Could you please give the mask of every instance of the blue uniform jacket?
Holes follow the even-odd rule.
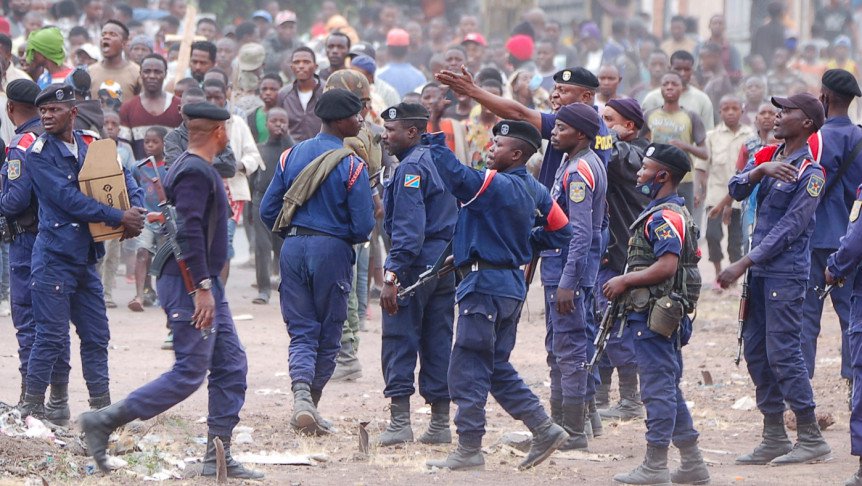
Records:
[[[375,223],[373,212],[373,205],[368,173],[364,162],[357,156],[345,158],[328,176],[308,201],[295,211],[291,224],[296,226],[322,232],[355,244],[367,241]],[[273,178],[261,202],[260,217],[269,229],[273,227],[283,204],[284,195],[298,174],[318,156],[329,150],[343,148],[343,140],[329,134],[319,133],[316,137],[302,142],[289,149],[281,156]]]
[[[763,178],[760,182],[757,197],[757,221],[752,237],[752,248],[748,255],[753,262],[752,272],[753,276],[774,277],[784,277],[807,280],[809,274],[811,257],[809,244],[815,223],[815,213],[825,181],[821,167],[809,159],[809,149],[807,145],[788,156],[784,160],[798,168],[797,182],[786,183],[770,177]],[[767,146],[761,150],[742,172],[732,177],[729,183],[729,192],[732,198],[739,201],[745,199],[757,185],[749,182],[749,173],[757,163],[774,160],[774,155],[780,152],[783,146]]]
[[[391,247],[385,265],[386,269],[394,272],[402,283],[407,283],[405,270],[413,266],[433,265],[440,256],[453,236],[458,213],[456,199],[447,192],[432,160],[429,146],[420,144],[412,147],[398,157],[401,161],[390,180],[384,186],[384,230],[391,240]]]
[[[839,249],[827,258],[827,267],[829,271],[836,279],[840,279],[855,272],[862,261],[862,222],[859,218],[862,207],[862,184],[857,189],[857,196],[852,207],[849,217],[849,223],[846,230],[846,235],[841,238]],[[858,273],[856,279],[853,283],[853,296],[862,295],[862,273]]]
[[[227,196],[222,179],[212,164],[195,155],[185,152],[178,157],[165,176],[164,182],[166,194],[176,207],[178,218],[178,238],[184,252],[184,258],[195,284],[207,278],[218,276],[227,261],[228,248],[227,222],[230,214]],[[170,275],[181,275],[175,259],[171,256],[166,263],[163,272]],[[212,229],[208,228],[212,222],[216,226]],[[211,233],[213,241],[206,241]]]
[[[539,177],[540,182],[550,190],[555,182],[555,176],[565,153],[556,149],[552,146],[548,145],[545,151]],[[594,142],[593,150],[599,157],[602,161],[606,168],[610,158],[612,149],[613,141],[609,131],[603,120],[599,116],[599,130]],[[542,121],[540,130],[543,138],[549,140],[556,121],[556,115],[544,113],[541,116]]]
[[[602,230],[607,211],[606,199],[607,185],[607,174],[604,164],[592,150],[587,150],[566,161],[567,166],[560,187],[555,187],[551,194],[561,207],[565,207],[573,235],[568,246],[568,252],[559,282],[559,286],[568,289],[575,289],[581,287],[594,287],[602,254]]]
[[[104,255],[104,244],[94,242],[87,223],[99,222],[114,226],[120,226],[123,211],[101,203],[83,194],[79,188],[78,175],[87,154],[88,144],[98,137],[91,132],[75,130],[73,134],[77,149],[77,158],[69,150],[64,143],[52,135],[46,133],[39,137],[27,150],[25,163],[31,174],[33,186],[39,203],[39,231],[34,248],[34,255],[43,252],[48,252],[68,262],[75,264],[92,264]],[[131,206],[143,207],[143,194],[131,174],[124,170],[126,186]]]
[[[10,142],[7,152],[6,160],[0,169],[0,186],[2,190],[0,194],[0,212],[3,216],[12,219],[21,214],[29,207],[38,208],[32,185],[30,170],[23,165],[26,151],[43,131],[39,117],[35,117],[16,128],[15,135]]]
[[[471,291],[522,300],[526,297],[526,287],[523,273],[518,267],[526,264],[531,260],[534,249],[563,247],[571,237],[571,231],[564,213],[551,198],[547,190],[521,166],[506,172],[472,169],[460,163],[445,145],[445,136],[439,134],[423,135],[423,143],[430,144],[432,157],[445,187],[461,204],[453,241],[454,263],[459,266],[478,261],[511,268],[470,272],[458,287],[455,298],[459,301]]]
[[[824,194],[816,211],[816,224],[811,240],[811,249],[833,249],[838,248],[848,221],[850,210],[856,197],[856,189],[862,182],[862,154],[858,155],[848,168],[841,180],[833,182],[832,178],[836,176],[842,161],[847,157],[862,137],[862,129],[852,123],[847,116],[828,118],[820,131],[815,134],[811,149],[815,160],[819,162],[831,184],[836,184],[830,190],[830,194]]]

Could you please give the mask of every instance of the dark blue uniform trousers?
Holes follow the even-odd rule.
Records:
[[[631,330],[628,326],[624,329],[621,337],[617,337],[621,321],[617,320],[614,325],[603,355],[598,365],[601,368],[619,368],[629,366],[637,366],[636,356],[635,355],[633,334]],[[608,303],[607,299],[601,291],[604,284],[612,278],[620,274],[611,269],[603,267],[599,269],[595,295],[597,302],[597,306],[603,313],[606,312]]]
[[[399,310],[394,316],[384,312],[382,319],[382,369],[385,382],[384,396],[388,398],[410,396],[414,393],[414,372],[418,355],[420,363],[418,383],[420,395],[429,403],[450,399],[448,390],[447,375],[452,347],[455,295],[455,275],[451,274],[436,280],[416,290],[415,294],[399,301]],[[414,281],[425,267],[411,269],[410,281]]]
[[[36,235],[32,233],[21,233],[10,245],[10,280],[11,314],[13,324],[16,330],[16,338],[18,343],[19,371],[22,377],[26,377],[29,359],[36,334],[36,328],[33,316],[31,293],[29,286],[31,275],[31,254]],[[68,384],[70,369],[70,340],[67,332],[65,348],[53,368],[50,380],[50,384]]]
[[[322,390],[334,372],[337,355],[340,349],[343,324],[347,317],[347,301],[351,289],[353,266],[355,257],[353,247],[344,240],[326,236],[295,236],[286,238],[281,250],[280,259],[281,281],[279,289],[281,310],[290,337],[289,352],[289,371],[292,382],[309,384],[312,390]]]
[[[647,324],[647,313],[633,312],[628,315],[627,323],[634,335],[634,342],[642,400],[646,409],[646,439],[649,444],[661,447],[668,447],[672,441],[678,447],[689,445],[696,441],[699,435],[694,428],[692,419],[679,385],[683,371],[680,333],[690,334],[690,322],[686,318],[683,324],[685,328],[677,331],[668,339],[649,330]]]
[[[463,297],[459,303],[459,316],[448,374],[450,395],[458,407],[454,420],[459,436],[459,442],[467,446],[479,446],[485,431],[485,406],[489,392],[506,412],[532,430],[549,419],[538,398],[523,381],[509,361],[510,354],[515,345],[518,322],[523,302],[521,300],[472,292]]]
[[[565,315],[559,313],[556,308],[558,287],[554,286],[544,286],[546,307],[546,326],[550,326],[547,330],[545,341],[551,380],[551,400],[566,400],[574,403],[583,402],[586,393],[587,383],[586,361],[587,357],[587,328],[584,304],[584,293],[582,289],[576,289],[573,312]]]
[[[850,431],[851,439],[851,455],[862,456],[862,303],[859,296],[853,296],[850,319],[851,323],[848,332],[848,342],[850,350],[852,369],[853,387],[851,401]]]
[[[837,250],[830,249],[813,249],[811,260],[811,267],[803,309],[801,346],[809,378],[813,378],[815,369],[817,346],[817,341],[821,328],[821,323],[824,300],[820,300],[815,287],[825,288],[825,270],[827,258]],[[841,376],[846,379],[851,379],[850,349],[846,332],[849,324],[851,309],[850,302],[855,272],[846,277],[847,284],[842,287],[835,287],[830,296],[834,308],[839,320],[839,324],[842,331],[841,350]]]
[[[173,335],[175,362],[171,369],[156,379],[132,392],[126,399],[126,406],[136,417],[147,420],[167,410],[186,399],[199,388],[208,376],[208,416],[207,421],[209,433],[229,437],[239,420],[239,413],[244,403],[246,391],[247,361],[245,351],[239,340],[222,284],[214,277],[212,291],[216,306],[212,329],[203,332],[195,328],[192,322],[194,310],[193,298],[186,291],[181,276],[163,275],[157,280],[157,291],[167,316]]]
[[[751,377],[756,387],[756,399],[759,410],[764,414],[779,414],[785,411],[785,399],[795,413],[813,413],[814,405],[813,394],[803,356],[800,339],[802,332],[802,306],[806,290],[806,281],[795,279],[751,276],[750,283],[749,313],[743,331],[745,360]]]
[[[36,326],[36,334],[28,365],[27,378],[27,391],[32,394],[43,395],[51,379],[55,366],[63,367],[69,352],[69,321],[73,323],[81,342],[80,349],[83,374],[90,397],[104,396],[109,393],[108,346],[110,335],[101,281],[94,265],[78,265],[58,260],[54,255],[46,252],[34,258],[30,285],[33,313]]]

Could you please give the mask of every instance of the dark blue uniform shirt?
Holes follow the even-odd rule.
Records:
[[[7,152],[6,160],[0,170],[0,186],[3,190],[0,194],[0,214],[8,218],[14,219],[30,207],[34,210],[38,208],[33,188],[29,169],[25,168],[24,161],[27,148],[34,143],[36,139],[43,131],[40,118],[36,117],[15,128],[15,135],[10,142]]]
[[[373,205],[368,173],[364,163],[358,156],[346,157],[328,176],[307,202],[297,209],[291,221],[292,225],[322,232],[354,244],[367,241],[375,223],[373,212]],[[283,204],[283,196],[301,171],[320,155],[329,150],[343,148],[343,140],[329,134],[319,133],[316,137],[302,142],[291,148],[287,157],[283,157],[261,202],[260,217],[269,229],[273,227]]]
[[[195,283],[219,275],[227,260],[228,251],[227,222],[230,215],[228,201],[223,182],[217,171],[210,163],[198,156],[184,152],[176,160],[168,171],[164,181],[166,195],[176,208],[178,218],[178,239],[184,254],[184,258]],[[181,275],[175,259],[171,256],[165,264],[163,272],[170,275]],[[212,234],[212,241],[207,240]]]
[[[646,237],[652,247],[655,257],[659,258],[666,254],[681,255],[683,245],[686,237],[687,223],[681,214],[668,209],[663,209],[649,216],[644,229]],[[670,203],[685,207],[685,199],[677,194],[673,194],[663,198],[650,201],[641,214],[649,213],[655,207],[661,204]]]
[[[786,183],[771,177],[765,177],[760,181],[757,197],[757,219],[752,238],[752,248],[748,255],[753,262],[752,275],[767,277],[784,277],[807,280],[811,263],[810,240],[815,224],[815,212],[825,183],[823,171],[819,165],[809,159],[809,149],[807,145],[784,158],[786,162],[798,168],[797,182]],[[729,194],[736,200],[740,201],[748,197],[757,184],[749,182],[749,173],[754,167],[756,162],[752,162],[740,173],[732,177],[729,183]],[[760,150],[768,150],[778,154],[784,146],[768,146]]]
[[[544,154],[543,161],[538,180],[550,190],[553,186],[555,180],[555,176],[565,153],[556,149],[549,144]],[[603,120],[599,116],[599,130],[592,149],[599,156],[606,168],[611,154],[612,145],[613,141],[609,131]],[[541,113],[541,134],[544,139],[549,140],[556,121],[556,114]]]
[[[846,235],[841,238],[839,250],[828,257],[827,264],[828,271],[837,279],[841,279],[855,272],[862,261],[862,221],[860,221],[860,212],[862,212],[862,184],[857,189],[857,196],[849,215],[849,221],[846,231]],[[853,296],[862,296],[862,274],[857,274],[856,281],[846,283],[853,285]]]
[[[445,188],[462,203],[453,239],[454,265],[459,266],[480,261],[507,268],[470,272],[459,285],[456,294],[457,301],[472,292],[523,300],[527,294],[523,272],[517,267],[529,263],[535,248],[558,248],[566,245],[571,237],[571,231],[566,217],[545,188],[521,166],[506,172],[473,169],[461,164],[445,144],[445,137],[441,134],[425,134],[422,141],[431,145],[432,156]]]
[[[96,136],[90,132],[75,130],[73,133],[77,154],[72,154],[65,144],[54,136],[46,133],[39,137],[27,150],[25,160],[39,204],[39,232],[34,249],[34,255],[48,252],[66,261],[76,264],[93,264],[104,255],[104,244],[94,242],[87,223],[102,223],[119,227],[124,211],[101,203],[83,194],[79,188],[78,175],[86,156],[89,144]],[[143,194],[131,174],[124,170],[127,191],[132,206],[143,207]]]
[[[851,207],[856,197],[856,189],[862,182],[862,154],[856,156],[856,160],[851,162],[847,170],[839,181],[832,180],[837,174],[844,158],[849,156],[854,147],[862,138],[862,129],[852,123],[848,117],[830,117],[818,132],[820,157],[814,156],[825,172],[828,185],[833,186],[828,194],[824,193],[817,208],[815,230],[811,237],[811,249],[834,249],[839,247],[839,240],[844,235]],[[816,147],[812,147],[812,152],[818,151]]]
[[[413,266],[433,265],[445,249],[453,234],[458,214],[456,199],[446,191],[440,176],[432,160],[429,146],[420,144],[412,147],[399,156],[400,162],[391,179],[384,186],[384,230],[391,240],[391,246],[385,268],[395,273],[403,283],[405,275],[404,271]]]

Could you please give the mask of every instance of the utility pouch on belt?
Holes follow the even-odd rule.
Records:
[[[649,287],[639,287],[639,288],[630,289],[628,297],[627,307],[637,312],[642,312],[648,310],[650,304],[651,294]]]
[[[648,321],[648,329],[669,339],[678,328],[685,313],[683,303],[673,299],[669,296],[665,296],[656,300],[650,310]]]

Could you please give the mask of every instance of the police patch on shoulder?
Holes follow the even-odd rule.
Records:
[[[404,183],[404,187],[413,188],[420,188],[421,176],[417,175],[407,174],[406,173]]]
[[[819,196],[822,190],[825,181],[821,176],[813,175],[809,180],[806,189],[810,196],[815,198]]]
[[[664,223],[658,227],[653,231],[658,239],[661,240],[671,239],[673,236],[673,232],[671,228],[668,223]]]
[[[849,217],[849,221],[854,222],[858,219],[860,214],[860,210],[862,210],[862,200],[856,200],[853,205]]]
[[[569,188],[569,196],[570,200],[576,203],[582,202],[585,198],[586,194],[586,183],[581,181],[576,181],[571,184]]]
[[[7,169],[8,179],[11,180],[15,180],[20,177],[21,173],[21,160],[17,159],[13,159],[8,161]]]

